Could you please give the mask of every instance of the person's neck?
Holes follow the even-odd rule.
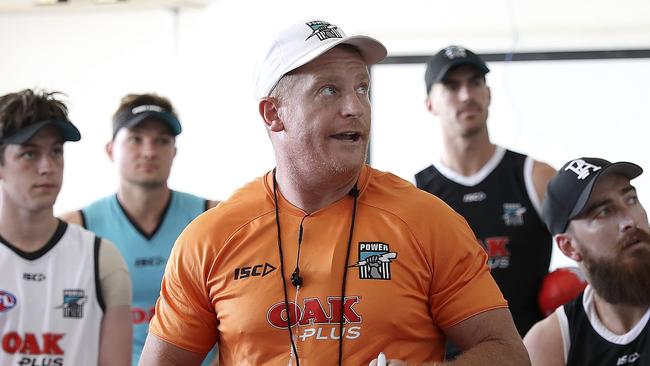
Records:
[[[602,298],[594,291],[594,303],[595,309],[602,324],[615,334],[620,335],[627,333],[636,325],[648,310],[648,306],[632,306],[628,305],[612,304],[606,301]]]
[[[450,169],[464,176],[470,176],[478,172],[492,157],[496,149],[496,145],[490,142],[489,136],[486,132],[470,137],[448,136],[443,137],[443,144],[442,163]]]
[[[361,169],[357,171],[326,179],[320,178],[313,176],[306,177],[295,172],[292,173],[278,166],[276,170],[276,180],[280,191],[287,201],[309,214],[328,206],[346,196],[355,186],[360,175]]]
[[[151,233],[158,225],[162,215],[169,201],[171,193],[170,189],[165,184],[158,187],[144,187],[126,182],[122,182],[118,191],[117,196],[120,204],[132,220],[147,233]]]
[[[42,210],[34,212],[18,208],[13,208],[7,203],[8,199],[1,199],[5,203],[0,205],[0,235],[15,247],[25,252],[34,252],[44,247],[54,234],[59,224],[59,220],[53,216],[53,212],[52,208]]]

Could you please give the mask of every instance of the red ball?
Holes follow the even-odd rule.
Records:
[[[547,274],[542,283],[538,297],[538,302],[541,313],[545,316],[547,316],[554,312],[558,307],[563,305],[574,299],[583,291],[587,284],[585,277],[582,272],[578,267],[563,267],[555,270]]]

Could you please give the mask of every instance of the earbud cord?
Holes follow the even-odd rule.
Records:
[[[299,262],[301,249],[301,245],[303,237],[303,223],[305,219],[305,218],[310,215],[305,215],[302,219],[299,226],[298,248],[296,260],[296,265],[294,271],[291,276],[292,285],[293,283],[294,275],[297,279],[298,283],[297,287],[302,285],[302,280],[300,276]]]
[[[338,365],[342,366],[343,327],[344,318],[345,293],[346,289],[348,265],[351,245],[354,229],[359,191],[355,185],[350,193],[353,197],[353,208],[345,259],[342,283],[339,328],[339,338]],[[280,260],[280,269],[283,285],[285,307],[287,314],[287,330],[289,335],[291,347],[296,358],[296,366],[299,366],[299,359],[291,328],[290,312],[288,302],[288,294],[284,272],[283,259],[283,254],[281,240],[281,230],[279,216],[279,210],[277,196],[277,192],[276,169],[274,168],[272,173],[273,175],[273,186],[275,213],[278,240],[277,238]]]
[[[289,306],[288,301],[288,294],[285,275],[284,274],[282,243],[281,242],[281,232],[279,216],[279,209],[277,197],[277,184],[275,172],[276,174],[276,170],[274,168],[273,173],[273,191],[274,197],[275,213],[277,232],[277,240],[279,252],[280,260],[280,271],[282,279],[285,307],[287,315],[287,329],[289,336],[291,347],[296,359],[296,366],[299,366],[299,359],[291,330],[291,318]]]

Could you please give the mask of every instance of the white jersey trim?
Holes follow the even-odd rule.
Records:
[[[650,317],[650,307],[636,325],[628,332],[622,335],[618,335],[612,332],[603,324],[601,322],[596,311],[594,304],[594,292],[592,286],[587,286],[584,292],[583,305],[585,312],[592,327],[602,338],[612,343],[620,345],[625,345],[635,340],[644,329]]]
[[[539,197],[536,190],[534,181],[533,177],[534,159],[527,155],[524,166],[524,180],[527,193],[532,204],[539,217],[542,218],[542,205]]]
[[[493,155],[487,163],[476,173],[469,176],[465,176],[452,170],[446,166],[440,161],[434,162],[433,165],[440,173],[448,179],[458,184],[470,187],[475,186],[483,181],[498,165],[502,160],[506,153],[506,149],[500,146],[496,146],[496,149]]]
[[[563,345],[564,361],[565,366],[568,359],[568,355],[571,344],[570,334],[567,316],[564,310],[564,306],[561,306],[556,309],[555,313],[557,317],[559,323],[562,339]]]

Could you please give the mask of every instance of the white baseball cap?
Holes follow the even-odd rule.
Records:
[[[328,22],[319,20],[314,20],[294,24],[282,30],[275,36],[258,69],[255,86],[255,95],[258,100],[269,95],[283,76],[293,70],[315,59],[337,45],[348,44],[357,48],[367,64],[371,65],[379,62],[386,57],[387,51],[384,45],[376,39],[361,35],[347,36],[342,29]]]

